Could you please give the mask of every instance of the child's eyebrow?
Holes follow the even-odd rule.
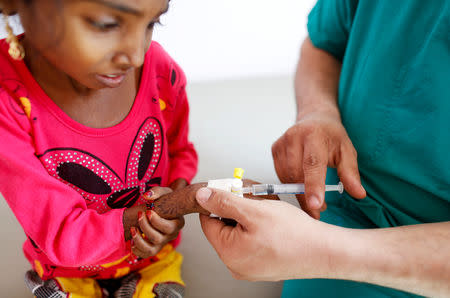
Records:
[[[87,1],[96,2],[113,9],[126,13],[138,16],[142,16],[143,14],[142,12],[131,7],[124,5],[104,0],[84,0]],[[168,4],[164,10],[160,12],[159,16],[167,12],[169,8]]]
[[[108,7],[122,12],[131,14],[139,16],[143,15],[141,14],[143,13],[133,8],[129,7],[128,6],[104,0],[84,0],[90,2],[95,2],[103,5]]]

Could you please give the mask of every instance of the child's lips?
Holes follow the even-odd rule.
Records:
[[[123,73],[119,73],[117,74],[97,74],[96,76],[99,81],[106,86],[112,88],[118,87],[121,84],[125,78],[125,74]]]

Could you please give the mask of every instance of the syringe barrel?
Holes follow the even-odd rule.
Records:
[[[282,194],[295,194],[304,193],[304,185],[302,184],[258,184],[252,186],[253,188],[253,195],[261,195]]]
[[[278,184],[280,185],[275,184],[274,187],[274,194],[300,194],[305,192],[305,188],[304,184]]]
[[[271,192],[272,194],[273,192],[273,186],[271,189],[270,184],[254,184],[256,185],[252,185],[252,194],[255,195],[266,195]]]

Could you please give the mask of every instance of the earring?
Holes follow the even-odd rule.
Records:
[[[11,57],[16,60],[21,60],[25,57],[25,52],[23,47],[19,42],[17,37],[15,36],[11,27],[9,24],[8,16],[4,14],[3,17],[4,15],[5,28],[8,35],[5,41],[9,44],[9,48],[8,52]]]

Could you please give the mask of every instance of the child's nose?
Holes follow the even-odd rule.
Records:
[[[120,49],[114,57],[113,62],[123,68],[128,68],[133,67],[137,68],[143,65],[144,61],[145,54],[150,44],[151,38],[145,37],[129,36],[122,41]]]

